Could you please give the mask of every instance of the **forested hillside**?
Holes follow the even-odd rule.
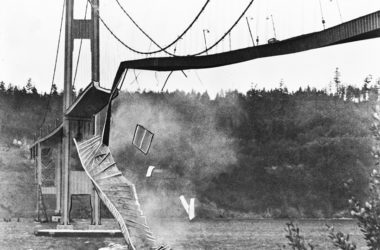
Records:
[[[245,212],[253,212],[275,216],[302,216],[313,217],[332,216],[346,207],[348,197],[353,194],[357,197],[365,197],[369,168],[372,164],[371,148],[372,144],[370,133],[372,101],[359,102],[345,101],[337,95],[328,95],[323,91],[305,89],[290,94],[284,89],[269,90],[250,90],[245,95],[235,92],[229,92],[211,101],[207,94],[192,93],[188,94],[180,92],[159,94],[155,93],[132,94],[126,93],[120,96],[114,116],[113,146],[116,150],[118,159],[135,175],[135,183],[146,183],[147,189],[156,192],[157,188],[163,193],[170,191],[179,194],[195,195],[204,203],[215,203],[220,207]],[[156,133],[150,154],[147,158],[130,146],[133,130],[136,123],[140,123]],[[164,175],[157,176],[155,181],[146,182],[144,175],[148,164],[166,170]],[[374,100],[376,96],[371,94],[370,100]],[[156,196],[150,192],[149,197]]]
[[[215,99],[210,99],[207,93],[186,93],[178,91],[170,93],[155,93],[151,92],[133,93],[122,92],[117,99],[113,112],[111,146],[118,164],[137,185],[143,197],[147,199],[183,194],[196,196],[199,202],[229,211],[248,212],[269,216],[292,216],[321,217],[334,216],[346,207],[347,198],[351,196],[365,197],[369,171],[373,163],[370,148],[374,146],[371,136],[371,110],[377,98],[376,88],[368,87],[370,82],[366,82],[362,88],[337,86],[334,94],[321,90],[307,88],[291,93],[284,87],[271,90],[252,89],[244,94],[233,91],[218,94]],[[48,109],[46,124],[53,124],[62,112],[62,96],[54,88],[50,101],[48,95],[40,95],[30,82],[21,89],[0,83],[0,95],[1,141],[9,144],[13,138],[25,138],[30,140],[38,130]],[[149,155],[145,156],[131,145],[134,128],[138,122],[156,134]],[[145,177],[146,169],[150,164],[164,171],[148,179]],[[207,205],[202,211],[207,214]]]
[[[29,79],[25,87],[19,88],[10,84],[6,85],[4,82],[0,81],[0,133],[1,135],[0,142],[7,143],[11,143],[13,139],[22,140],[32,140],[34,136],[38,136],[40,128],[47,131],[47,125],[53,126],[56,119],[61,119],[62,109],[62,94],[59,94],[55,85],[53,85],[51,96],[49,94],[40,94],[33,85],[31,79]],[[41,127],[44,119],[46,119],[44,126]]]

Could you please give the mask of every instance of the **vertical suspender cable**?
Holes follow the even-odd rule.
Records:
[[[277,40],[277,37],[275,27],[273,16],[271,13],[271,17],[273,32],[274,32],[274,36]]]
[[[169,79],[173,72],[172,70],[168,75],[164,83],[164,84],[161,89],[161,92],[163,92],[166,85]]]
[[[229,50],[231,51],[232,50],[231,39],[231,31],[229,34]]]
[[[325,22],[326,24],[324,17],[322,5],[321,0],[319,0],[320,11],[321,13],[322,21],[323,29],[325,29]]]
[[[136,70],[134,69],[133,71],[135,79],[136,82],[139,87],[140,85],[138,79],[138,75],[136,75]]]
[[[343,20],[341,11],[339,1],[340,0],[336,0],[336,2],[338,10],[340,17],[341,23],[343,23]]]
[[[63,21],[64,17],[65,6],[66,0],[64,0],[62,10],[60,22],[60,28],[59,33],[57,46],[55,60],[53,73],[51,85],[50,92],[47,105],[45,112],[44,117],[40,126],[40,130],[44,124],[46,120],[48,109],[50,105],[51,97],[52,92],[55,79],[56,70],[57,66],[59,52],[61,36],[62,32]]]
[[[258,9],[256,21],[256,44],[259,45],[259,26],[260,28],[259,24],[261,16],[260,15],[261,11],[260,10],[260,1],[258,1],[257,5],[258,5],[257,9]]]
[[[246,20],[249,32],[250,36],[253,46],[255,46],[254,40],[253,37],[250,26],[249,21],[247,16],[246,19]]]

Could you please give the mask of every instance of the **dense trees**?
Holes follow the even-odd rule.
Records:
[[[372,165],[370,127],[371,121],[370,110],[374,103],[363,95],[371,90],[360,90],[360,101],[346,98],[342,93],[328,94],[324,91],[307,88],[290,94],[286,89],[262,90],[252,89],[244,95],[235,91],[219,95],[214,100],[210,100],[207,94],[175,92],[159,94],[150,92],[137,94],[123,93],[119,99],[114,118],[114,133],[113,140],[118,159],[124,162],[135,176],[137,183],[145,183],[144,175],[147,165],[151,164],[167,171],[167,175],[176,175],[176,181],[171,180],[166,188],[181,192],[196,193],[201,200],[213,201],[223,207],[237,210],[263,212],[270,211],[277,216],[297,215],[306,216],[331,216],[345,208],[347,197],[352,194],[345,189],[345,183],[352,183],[352,192],[358,197],[364,197],[366,192],[368,168]],[[148,157],[144,157],[130,146],[130,139],[136,122],[142,124],[156,133],[151,153]],[[162,181],[153,188],[164,185]],[[346,92],[347,88],[338,87]]]
[[[121,93],[114,108],[111,141],[112,150],[126,173],[141,189],[164,193],[175,192],[196,194],[201,202],[213,201],[219,206],[228,209],[261,213],[266,212],[276,216],[298,215],[305,216],[331,216],[345,208],[348,195],[365,198],[369,167],[374,163],[370,154],[373,143],[370,135],[371,111],[377,98],[377,89],[370,86],[371,82],[367,77],[362,89],[352,86],[342,87],[337,69],[333,90],[318,90],[308,87],[292,93],[282,86],[272,90],[251,89],[245,94],[234,91],[219,94],[212,100],[207,93],[186,93],[179,91],[168,93]],[[31,138],[39,127],[46,110],[49,96],[38,94],[30,79],[23,89],[0,82],[0,109],[2,140],[15,137]],[[153,144],[149,156],[144,156],[132,147],[131,141],[136,123],[140,123],[155,133]],[[62,110],[62,97],[54,87],[50,102],[46,125],[60,117]],[[154,176],[149,184],[145,178],[145,172],[148,165],[153,165],[163,170],[161,175]],[[345,183],[350,183],[350,194],[345,187]]]
[[[24,88],[19,89],[19,87],[9,84],[5,88],[6,84],[4,82],[0,81],[0,128],[1,136],[0,141],[7,143],[11,142],[13,138],[22,139],[33,139],[33,135],[40,132],[39,131],[46,112],[47,114],[45,126],[41,129],[47,130],[46,124],[54,124],[55,119],[61,118],[62,110],[62,95],[56,91],[56,86],[51,97],[47,94],[39,94],[33,84],[31,79],[28,80]]]

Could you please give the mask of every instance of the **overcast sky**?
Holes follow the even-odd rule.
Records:
[[[296,54],[255,60],[248,62],[212,69],[186,71],[187,79],[182,73],[174,72],[167,85],[167,89],[172,90],[176,89],[206,91],[213,95],[222,89],[237,89],[244,92],[253,86],[271,88],[278,87],[282,78],[287,87],[292,90],[309,85],[319,88],[325,88],[333,77],[336,66],[341,70],[343,83],[360,84],[367,75],[372,74],[376,80],[380,75],[380,39],[370,40],[309,51]],[[22,86],[30,77],[39,90],[46,91],[50,88],[59,29],[59,24],[63,0],[2,0],[0,11],[0,80]],[[266,17],[273,16],[277,39],[283,39],[315,31],[322,29],[319,0],[256,0],[247,14],[254,37],[259,36],[261,44],[274,36],[271,19]],[[127,10],[146,31],[158,42],[164,46],[176,38],[192,20],[203,5],[206,0],[120,0]],[[203,29],[210,30],[206,35],[206,43],[211,44],[221,36],[235,21],[250,0],[211,0],[205,11],[193,28],[177,45],[176,54],[190,54],[204,49]],[[114,0],[100,0],[101,4],[100,9],[101,15],[117,35],[126,43],[135,49],[144,51],[157,49],[127,19]],[[380,0],[321,0],[323,14],[328,27],[380,10]],[[138,54],[132,53],[119,44],[101,25],[101,84],[106,87],[110,86],[120,61],[141,58]],[[168,73],[158,73],[143,71],[135,71],[138,81],[131,84],[135,76],[133,72],[128,76],[124,87],[129,90],[144,89],[156,91],[160,90]],[[77,89],[85,87],[90,81],[89,41],[84,41],[76,84]],[[231,33],[231,49],[247,47],[252,45],[245,17]],[[63,35],[56,79],[59,90],[63,88]],[[76,0],[75,18],[83,18],[86,0]],[[230,44],[228,38],[209,53],[223,52],[230,49]],[[80,41],[76,41],[75,58]]]

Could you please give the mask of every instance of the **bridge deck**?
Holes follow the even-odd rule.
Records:
[[[110,94],[110,90],[100,87],[99,83],[92,82],[83,91],[69,108],[65,114],[67,116],[72,118],[81,119],[92,119],[93,115],[99,112],[107,105],[109,98]],[[40,138],[29,147],[31,148],[35,147],[38,143],[51,144],[55,144],[61,141],[63,129],[62,122],[54,129],[44,136]]]
[[[107,146],[103,144],[100,136],[96,136],[84,142],[75,142],[79,157],[83,167],[96,188],[98,194],[100,198],[104,203],[117,221],[128,245],[134,249],[136,242],[139,246],[139,249],[152,249],[156,243],[151,231],[147,224],[146,219],[141,210],[134,185],[124,177],[117,167],[115,162]]]
[[[307,34],[295,37],[274,43],[251,47],[220,53],[210,55],[198,56],[159,57],[125,61],[120,64],[115,81],[119,81],[123,73],[127,69],[135,69],[161,71],[171,71],[209,68],[218,67],[260,58],[294,53],[340,44],[380,37],[380,11],[378,11],[358,18],[327,29],[322,31]]]
[[[102,88],[97,82],[91,82],[85,89],[68,109],[65,115],[72,117],[87,118],[91,118],[95,114],[102,110],[107,104],[109,99],[110,94],[110,90]]]

